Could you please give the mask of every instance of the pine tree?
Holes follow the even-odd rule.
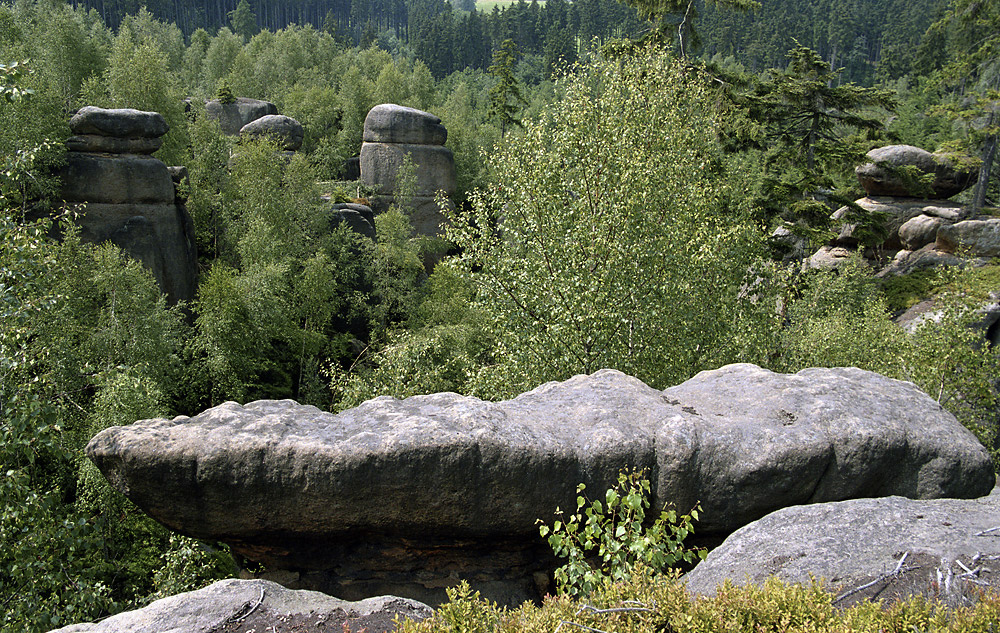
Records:
[[[496,83],[490,90],[490,103],[489,116],[497,118],[501,126],[501,139],[505,136],[506,130],[512,126],[522,127],[522,123],[517,116],[521,106],[527,104],[514,73],[514,69],[519,51],[513,39],[506,39],[494,54],[493,63],[488,69],[488,73],[496,79]]]
[[[667,28],[675,24],[669,20],[671,15],[680,15],[679,20],[676,24],[678,46],[680,57],[685,58],[689,49],[689,44],[697,45],[697,36],[693,27],[693,19],[697,17],[694,0],[618,0],[636,9],[653,24],[652,38],[665,39]],[[707,0],[707,2],[721,6],[745,11],[760,8],[760,3],[755,0]]]

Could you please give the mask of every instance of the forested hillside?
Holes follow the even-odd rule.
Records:
[[[440,0],[300,0],[293,2],[266,0],[162,1],[72,0],[71,5],[94,9],[108,27],[116,30],[125,16],[145,6],[156,18],[177,24],[186,36],[201,28],[212,32],[225,25],[247,39],[260,29],[275,31],[293,24],[309,25],[363,48],[376,39],[394,38],[405,44],[439,77],[466,67],[486,69],[492,52],[504,39],[513,39],[524,53],[544,56],[548,68],[559,56],[574,61],[581,49],[588,49],[593,40],[606,41],[609,37],[638,36],[649,28],[632,7],[606,0],[554,0],[511,3],[502,9],[495,5],[493,11],[469,11],[473,4]],[[919,57],[921,36],[944,9],[946,0],[768,0],[753,12],[735,12],[700,0],[691,7],[694,27],[701,39],[695,52],[707,57],[732,58],[755,71],[782,65],[785,53],[796,41],[815,50],[834,67],[844,67],[843,80],[869,85],[876,79],[894,79],[909,73]],[[679,22],[683,15],[677,12],[669,20]]]
[[[1000,216],[996,148],[1000,78],[1000,3],[995,0],[764,0],[755,12],[745,0],[689,5],[678,0],[546,0],[480,13],[439,0],[79,2],[0,0],[0,523],[0,631],[36,631],[112,613],[234,573],[238,562],[222,547],[169,533],[112,490],[81,451],[99,430],[149,417],[195,414],[222,401],[286,398],[337,411],[379,395],[405,396],[446,391],[502,400],[547,382],[611,366],[661,389],[727,363],[746,362],[786,373],[812,366],[851,365],[915,383],[958,417],[997,456],[999,357],[973,326],[1000,280],[994,261],[883,278],[873,272],[893,261],[881,217],[853,203],[864,194],[854,173],[869,149],[901,141],[958,157],[979,180],[952,202],[987,217]],[[73,220],[87,209],[63,204],[58,172],[67,161],[68,119],[82,105],[161,112],[169,128],[152,157],[187,170],[180,190],[198,250],[198,289],[192,301],[169,306],[149,271],[111,244],[85,244]],[[359,155],[366,113],[379,103],[398,103],[440,116],[458,169],[455,208],[444,240],[413,235],[406,197],[375,218],[376,240],[333,226],[331,202],[363,203],[372,190],[343,178],[346,159]],[[275,144],[227,136],[205,112],[206,99],[266,99],[305,127],[301,148],[277,161]],[[809,270],[801,261],[845,232],[830,214],[844,208],[857,254],[836,270]],[[941,313],[906,332],[894,320],[904,309],[932,296]]]

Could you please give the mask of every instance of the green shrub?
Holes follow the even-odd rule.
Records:
[[[548,597],[542,606],[527,603],[515,609],[504,609],[481,599],[466,587],[448,592],[450,601],[440,607],[432,617],[419,623],[408,621],[400,625],[400,633],[458,633],[488,631],[496,633],[546,633],[578,631],[629,633],[842,633],[883,632],[913,633],[932,631],[939,633],[984,633],[997,630],[996,624],[1000,619],[1000,596],[987,594],[975,605],[952,608],[917,597],[891,605],[866,602],[844,609],[838,609],[820,581],[805,585],[789,585],[773,578],[758,586],[723,585],[713,597],[692,597],[676,579],[665,575],[636,574],[626,582],[605,584],[599,587],[583,601],[566,596]]]
[[[684,550],[683,540],[693,532],[692,522],[698,519],[698,508],[692,509],[690,514],[678,516],[674,510],[664,510],[649,528],[644,525],[649,502],[650,485],[644,470],[628,472],[624,470],[619,473],[617,485],[606,491],[604,503],[599,500],[589,501],[582,493],[577,498],[577,512],[564,521],[556,520],[551,528],[545,524],[540,527],[540,535],[545,536],[557,557],[569,559],[554,572],[559,593],[586,596],[602,585],[627,580],[640,569],[647,569],[656,574],[680,562],[691,562],[704,557],[705,551]],[[580,483],[576,492],[583,493],[585,485]]]

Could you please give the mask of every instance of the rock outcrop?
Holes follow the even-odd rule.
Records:
[[[192,221],[182,203],[178,201],[173,178],[167,166],[159,160],[148,155],[160,148],[160,138],[167,130],[167,124],[159,113],[123,109],[110,110],[89,106],[81,109],[69,122],[74,135],[67,143],[68,152],[66,163],[60,170],[61,198],[71,204],[86,204],[77,219],[83,241],[94,243],[112,242],[152,271],[154,277],[170,302],[193,299],[195,295],[197,262]]]
[[[243,630],[270,631],[270,625],[280,625],[282,630],[295,630],[310,623],[313,631],[321,621],[332,631],[347,633],[388,633],[395,629],[394,618],[422,621],[432,614],[432,608],[419,602],[391,596],[372,598],[359,602],[349,602],[316,592],[289,590],[275,583],[261,580],[234,580],[219,581],[203,589],[165,598],[138,610],[121,613],[96,623],[77,624],[58,629],[50,633],[216,633],[233,630],[226,625],[240,624]]]
[[[240,97],[231,103],[222,103],[216,99],[208,101],[205,106],[206,116],[218,121],[223,133],[230,136],[238,135],[243,127],[251,122],[268,115],[278,115],[277,107],[271,102]]]
[[[855,169],[860,183],[869,196],[923,197],[923,193],[904,178],[893,168],[914,167],[923,173],[934,177],[930,187],[935,197],[946,199],[958,194],[973,184],[975,176],[974,170],[958,166],[954,159],[944,154],[933,154],[920,148],[908,145],[893,145],[874,149],[868,152],[867,157],[872,161]]]
[[[989,496],[972,500],[959,499],[913,500],[896,496],[800,506],[779,510],[733,533],[684,579],[691,591],[710,595],[727,578],[736,584],[760,583],[772,575],[791,583],[809,583],[813,577],[824,579],[828,589],[843,598],[839,604],[879,598],[892,601],[912,594],[957,601],[972,598],[983,588],[1000,589],[1000,567],[995,563],[1000,556],[1000,491],[995,490]],[[851,590],[879,580],[868,588],[846,596]]]
[[[281,148],[286,151],[295,151],[301,148],[304,136],[303,126],[297,120],[284,115],[269,114],[248,123],[239,130],[240,137],[257,138],[270,138],[278,143]]]
[[[440,190],[450,197],[455,193],[457,186],[454,158],[450,149],[444,147],[448,132],[434,114],[393,104],[382,104],[374,107],[366,116],[360,160],[361,179],[365,184],[376,188],[377,194],[371,201],[376,212],[382,212],[394,202],[406,205],[409,209],[411,224],[418,235],[439,235],[444,218],[435,197]],[[411,159],[415,172],[415,185],[410,200],[397,200],[399,190],[398,175],[407,155]]]
[[[465,577],[488,598],[512,605],[549,589],[545,574],[553,567],[546,543],[538,537],[536,519],[552,521],[554,509],[573,507],[578,482],[598,494],[612,485],[621,467],[648,468],[656,507],[669,503],[684,511],[702,502],[700,533],[726,534],[781,507],[858,497],[896,495],[925,498],[983,496],[994,486],[994,475],[988,453],[950,414],[911,384],[856,369],[808,369],[793,375],[776,374],[752,365],[733,365],[703,373],[663,393],[612,369],[541,386],[514,399],[496,403],[445,393],[398,400],[384,396],[335,415],[289,401],[228,402],[191,418],[147,420],[102,431],[88,445],[87,454],[115,487],[166,526],[190,535],[229,542],[234,551],[273,570],[290,570],[284,581],[352,599],[385,592],[436,603],[444,599],[444,588]]]
[[[977,258],[993,257],[1000,252],[1000,220],[970,217],[968,209],[946,199],[961,192],[973,183],[975,174],[972,170],[957,166],[958,159],[940,154],[933,154],[916,147],[901,145],[874,149],[867,154],[871,162],[855,169],[859,180],[868,195],[854,202],[860,208],[881,218],[886,235],[878,250],[878,256],[889,255],[892,259],[888,265],[880,266],[879,276],[903,274],[924,268],[956,264],[962,261],[959,256]],[[858,250],[857,226],[848,220],[853,210],[846,206],[835,211],[831,218],[840,226],[838,236],[806,260],[806,266],[814,268],[837,267]],[[902,177],[897,168],[908,167],[934,177],[929,187],[922,191],[909,179]],[[924,199],[921,194],[932,194],[935,199]]]

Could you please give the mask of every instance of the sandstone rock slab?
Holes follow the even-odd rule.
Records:
[[[238,135],[242,127],[255,120],[267,115],[278,115],[277,107],[272,102],[242,97],[238,97],[235,102],[223,104],[216,98],[205,103],[205,112],[207,116],[219,122],[220,128],[223,133],[231,136]]]
[[[289,401],[226,403],[190,418],[147,420],[102,431],[88,444],[87,453],[112,484],[153,517],[177,531],[229,543],[236,552],[274,568],[300,571],[303,585],[330,588],[345,573],[353,586],[369,581],[371,561],[391,559],[399,573],[384,577],[409,593],[414,582],[443,600],[443,588],[465,576],[487,584],[511,600],[527,598],[535,573],[545,570],[545,544],[537,535],[536,519],[551,520],[556,507],[572,508],[580,481],[597,494],[611,486],[622,467],[648,468],[656,507],[670,503],[684,512],[700,502],[704,508],[699,533],[725,534],[781,507],[864,496],[973,497],[987,493],[995,483],[989,456],[968,430],[915,386],[857,369],[810,369],[791,375],[776,374],[752,365],[732,365],[699,375],[662,393],[613,369],[546,384],[509,401],[494,403],[448,393],[400,399],[381,397],[335,415]]]
[[[392,195],[398,192],[398,175],[406,156],[411,159],[415,169],[415,185],[413,195],[433,197],[440,189],[449,195],[457,190],[457,179],[453,154],[451,150],[442,146],[395,144],[365,142],[362,146],[360,159],[362,180],[364,184],[375,187],[379,194]]]
[[[121,154],[152,154],[162,146],[162,138],[120,138],[90,134],[74,135],[65,141],[66,149],[73,152],[87,152]]]
[[[995,257],[1000,256],[1000,217],[989,219],[966,220],[941,228],[937,234],[936,249],[946,252],[978,257]]]
[[[303,126],[296,120],[290,117],[282,115],[265,115],[243,126],[239,132],[240,136],[255,138],[271,138],[277,141],[283,150],[290,151],[296,151],[301,147],[304,136]]]
[[[373,598],[358,602],[349,602],[316,592],[289,590],[276,583],[262,580],[233,580],[219,581],[203,589],[161,599],[141,609],[122,613],[97,623],[79,624],[57,629],[50,633],[215,633],[225,630],[226,621],[243,615],[244,623],[255,616],[265,615],[280,622],[289,622],[304,616],[325,620],[331,631],[385,633],[393,631],[393,618],[423,620],[434,612],[427,605],[411,600],[389,596]]]
[[[111,156],[99,154],[67,152],[65,165],[61,167],[59,173],[62,183],[60,194],[63,200],[71,202],[86,202],[116,204],[144,204],[173,203],[175,198],[173,182],[165,164],[154,157],[135,155],[121,155]]]
[[[1000,492],[994,490],[990,495],[976,499],[913,500],[897,496],[807,505],[779,510],[734,532],[684,579],[690,591],[710,595],[726,578],[737,584],[760,583],[772,575],[791,583],[809,583],[813,576],[824,579],[829,590],[840,596],[896,570],[904,553],[903,572],[897,578],[886,578],[868,589],[848,596],[842,601],[845,605],[859,600],[882,598],[891,600],[915,594],[958,601],[970,597],[985,586],[1000,591],[1000,567],[994,560],[1000,556],[1000,533],[983,531],[1000,526]],[[976,574],[966,575],[959,562],[969,570],[980,569]]]
[[[441,123],[441,119],[433,114],[416,109],[393,104],[380,104],[371,109],[365,119],[363,137],[363,142],[433,145],[444,145],[447,138],[447,130]]]
[[[870,196],[922,197],[922,192],[912,190],[891,168],[895,167],[912,166],[927,174],[932,174],[935,178],[930,186],[935,196],[943,198],[952,197],[970,186],[974,181],[974,171],[957,166],[954,160],[945,155],[931,153],[917,147],[906,145],[893,145],[871,150],[867,155],[871,162],[856,168],[856,174],[862,186]]]
[[[118,138],[155,138],[165,135],[169,128],[162,114],[131,109],[106,109],[93,106],[84,106],[70,120],[69,124],[72,132],[77,135],[95,135]]]

